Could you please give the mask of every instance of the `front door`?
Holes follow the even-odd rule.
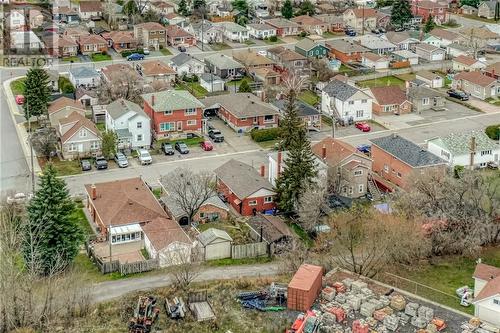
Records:
[[[183,126],[182,125],[182,121],[178,121],[177,124],[177,131],[182,131]]]

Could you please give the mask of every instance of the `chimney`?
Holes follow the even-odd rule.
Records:
[[[327,152],[326,151],[326,145],[323,145],[322,148],[322,158],[325,159],[326,159]]]
[[[260,173],[261,177],[265,177],[265,165],[261,165],[260,168]]]
[[[282,155],[282,152],[280,151],[278,151],[277,160],[277,175],[279,176],[281,172]]]
[[[92,200],[96,200],[97,196],[97,190],[95,184],[92,184],[91,187],[91,198]]]
[[[151,106],[154,106],[155,104],[155,95],[153,94],[151,98]]]

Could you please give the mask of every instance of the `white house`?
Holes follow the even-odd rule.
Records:
[[[79,87],[92,88],[97,87],[100,82],[100,74],[92,67],[81,66],[69,69],[69,79],[73,86],[77,88]]]
[[[260,24],[248,24],[246,25],[248,29],[249,33],[249,35],[257,39],[263,39],[268,38],[272,36],[276,36],[277,30],[276,28],[268,24],[264,23]]]
[[[334,116],[336,118],[346,121],[359,121],[370,120],[372,117],[372,98],[360,89],[337,80],[332,80],[322,89],[321,109],[323,113]]]
[[[198,239],[204,260],[209,260],[229,258],[231,257],[231,248],[233,240],[226,231],[214,228],[209,228],[198,235]]]
[[[223,27],[224,29],[223,33],[224,33],[225,38],[231,41],[236,42],[242,43],[248,40],[249,36],[248,29],[233,22],[220,22],[215,24],[215,25]]]
[[[23,50],[28,50],[35,51],[43,49],[43,43],[36,34],[32,31],[14,31],[10,33],[11,41],[10,40],[11,45],[10,45],[12,49]]]
[[[427,145],[428,151],[448,162],[451,167],[458,165],[469,167],[472,164],[474,168],[481,168],[486,167],[488,162],[499,162],[500,151],[500,147],[496,142],[492,140],[482,131],[473,131],[465,133],[453,133],[447,136],[434,138],[427,141]],[[471,147],[475,146],[475,153],[471,161]]]
[[[442,88],[444,85],[444,78],[438,74],[433,73],[429,71],[420,71],[416,73],[416,79],[424,82],[431,88]]]
[[[431,61],[442,61],[446,58],[445,57],[446,50],[434,45],[424,43],[420,43],[415,46],[415,53],[420,57],[426,60]]]
[[[18,10],[10,10],[9,15],[9,19],[10,19],[9,23],[10,25],[9,26],[11,31],[20,30],[24,30],[22,29],[26,26],[25,17],[22,11]]]
[[[472,57],[468,56],[461,55],[452,59],[452,66],[453,70],[458,71],[474,71],[483,69],[487,67],[486,63]]]
[[[106,129],[116,131],[118,138],[118,145],[119,149],[133,149],[141,147],[149,147],[151,144],[151,130],[150,119],[144,112],[140,106],[124,99],[118,99],[105,107],[106,111]]]
[[[224,91],[225,87],[225,81],[216,75],[214,74],[204,73],[199,76],[200,85],[204,88],[209,92],[213,92]]]
[[[371,52],[367,52],[362,55],[362,65],[369,68],[380,69],[388,69],[390,60],[387,57],[378,55]]]
[[[412,52],[408,50],[398,50],[393,52],[392,51],[392,55],[395,59],[403,61],[409,61],[410,65],[417,65],[419,61],[419,58],[417,54]]]
[[[205,72],[205,64],[201,61],[188,54],[184,53],[180,53],[170,59],[169,65],[174,69],[179,76],[185,75],[186,74],[190,74],[199,75]]]
[[[479,262],[476,267],[473,275],[474,281],[474,298],[473,302],[474,308],[474,315],[482,321],[497,327],[500,327],[500,268],[484,264]]]

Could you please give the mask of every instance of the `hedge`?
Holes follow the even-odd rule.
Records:
[[[137,50],[127,51],[123,51],[120,53],[123,58],[127,57],[132,54],[136,53],[140,54],[144,54],[144,50],[142,49],[135,49]]]
[[[487,127],[486,126],[485,132],[488,137],[493,140],[499,140],[500,138],[500,124],[494,124],[496,125],[491,125]]]
[[[75,89],[71,82],[70,82],[68,78],[61,76],[60,76],[58,80],[59,89],[60,89],[62,93],[67,94],[74,93],[75,91]]]
[[[280,135],[280,128],[271,128],[267,129],[255,129],[251,131],[251,138],[256,142],[260,142],[269,141],[277,139]]]
[[[272,42],[276,42],[278,41],[278,37],[274,35],[270,37],[269,36],[269,41]]]

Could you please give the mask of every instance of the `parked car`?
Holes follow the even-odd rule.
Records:
[[[356,31],[348,29],[346,29],[345,32],[346,35],[351,36],[351,37],[356,36]]]
[[[257,53],[260,55],[265,56],[267,56],[267,50],[259,50]]]
[[[99,156],[95,158],[95,162],[94,164],[97,170],[106,169],[108,168],[108,163],[106,159],[102,156]]]
[[[371,32],[378,35],[379,34],[381,33],[379,29],[372,29]]]
[[[363,132],[369,132],[371,129],[369,125],[365,122],[357,122],[355,125],[355,127],[359,129]]]
[[[215,142],[222,142],[224,141],[224,137],[220,130],[218,130],[214,128],[214,129],[209,130],[209,137]]]
[[[128,61],[135,61],[142,60],[144,59],[144,55],[142,54],[136,53],[134,53],[130,55],[127,58]]]
[[[198,134],[194,133],[186,133],[186,138],[188,139],[197,138],[201,137]]]
[[[137,153],[138,159],[142,166],[143,165],[148,165],[152,163],[152,158],[149,152],[145,149],[137,149]]]
[[[114,159],[117,165],[121,168],[129,167],[128,166],[128,160],[126,156],[123,153],[119,152],[115,154]]]
[[[469,95],[466,93],[465,92],[453,89],[451,89],[447,91],[447,95],[448,93],[449,97],[456,98],[462,101],[466,101],[469,100]]]
[[[367,144],[362,144],[357,147],[357,150],[364,154],[369,155],[371,151],[371,145]]]
[[[92,169],[91,162],[89,160],[85,159],[84,159],[80,161],[80,163],[82,171],[88,171]]]
[[[147,48],[143,48],[143,51],[144,55],[149,55],[150,53],[149,49]]]
[[[188,154],[189,152],[188,146],[183,142],[181,141],[175,143],[175,149],[181,154]]]
[[[23,105],[25,100],[25,99],[23,95],[16,95],[15,98],[16,104],[21,105]]]
[[[182,52],[186,52],[186,47],[182,46],[178,46],[178,51]]]
[[[174,155],[175,151],[171,143],[167,142],[163,142],[161,146],[163,151],[165,155]]]
[[[499,164],[495,162],[491,161],[487,163],[487,168],[492,169],[497,169],[499,168]]]
[[[201,148],[205,151],[209,151],[213,150],[213,146],[211,142],[207,140],[208,141],[204,141],[200,143]]]
[[[393,30],[396,32],[401,32],[405,30],[405,28],[403,27],[397,27]]]

